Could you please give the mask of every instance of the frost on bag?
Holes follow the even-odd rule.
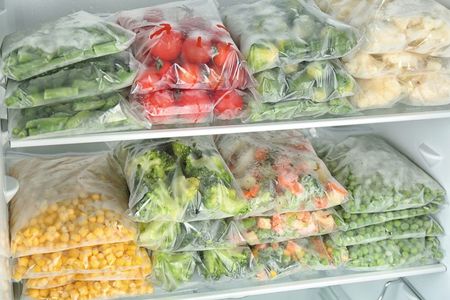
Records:
[[[153,267],[151,280],[155,285],[160,286],[165,290],[172,291],[178,288],[184,284],[190,281],[196,271],[196,267],[199,260],[198,252],[179,252],[175,253],[152,251],[152,265]]]
[[[323,270],[335,268],[333,261],[329,254],[326,246],[320,237],[314,237],[302,239],[292,240],[280,243],[269,243],[252,246],[252,251],[255,258],[256,270],[256,275],[257,279],[262,280],[275,279],[291,275],[300,271]]]
[[[128,51],[122,53],[116,54],[81,62],[22,82],[9,81],[7,87],[6,92],[5,105],[9,108],[24,108],[64,102],[85,97],[94,96],[121,89],[131,85],[137,72],[137,62]]]
[[[249,202],[252,214],[257,215],[272,209],[276,212],[286,212],[309,211],[331,207],[341,204],[347,200],[347,191],[333,178],[324,164],[315,154],[310,143],[306,140],[296,145],[296,149],[271,143],[271,138],[266,139],[262,134],[244,134],[240,135],[224,135],[219,137],[217,143],[219,150],[227,163]]]
[[[92,58],[120,52],[128,48],[134,39],[135,34],[103,19],[83,11],[79,11],[51,22],[45,23],[31,30],[14,33],[4,39],[1,50],[2,54],[3,73],[8,77],[15,80],[24,80],[54,69]]]
[[[110,156],[106,154],[88,156],[44,157],[27,157],[12,165],[9,171],[9,175],[16,178],[19,182],[21,188],[10,203],[11,253],[15,257],[53,252],[69,249],[102,244],[135,240],[136,236],[136,230],[134,224],[128,220],[125,214],[128,196],[125,182],[121,176],[120,168]]]
[[[342,232],[336,232],[329,235],[336,245],[341,246],[347,246],[370,243],[373,242],[388,239],[394,239],[417,238],[431,236],[437,236],[442,235],[444,231],[440,224],[432,217],[428,216],[421,216],[417,217],[390,221],[383,223]]]
[[[247,243],[251,245],[273,242],[278,242],[298,238],[321,235],[347,228],[340,217],[334,210],[324,210],[322,211],[277,214],[269,216],[252,217],[236,221],[243,236]]]
[[[379,137],[372,135],[353,136],[339,142],[334,142],[330,140],[317,141],[318,147],[314,147],[337,180],[347,187],[351,200],[343,204],[343,208],[350,213],[365,213],[391,211],[420,207],[430,203],[435,203],[439,204],[444,202],[445,190],[432,178],[410,160]]]
[[[251,1],[254,3],[243,3],[237,2],[233,5],[222,8],[221,12],[224,18],[224,22],[242,51],[252,72],[255,73],[276,67],[294,64],[304,61],[309,61],[338,58],[348,54],[357,46],[360,34],[355,28],[331,19],[328,15],[323,14],[314,4],[307,0],[292,1],[286,0],[281,1],[266,0],[262,1]]]
[[[229,249],[217,249],[204,251],[200,252],[200,258],[201,262],[199,265],[199,271],[205,279],[212,280],[217,280],[226,278],[231,279],[249,278],[253,275],[254,265],[254,258],[251,249],[247,246],[238,247]]]
[[[22,292],[22,299],[29,300],[46,300],[50,299],[67,300],[82,299],[83,295],[87,299],[107,299],[138,296],[141,295],[147,295],[153,293],[153,286],[145,280],[124,280],[102,281],[76,281],[64,286],[46,289],[40,289],[24,288]]]
[[[293,100],[305,99],[320,103],[333,99],[351,96],[356,92],[357,86],[355,81],[338,60],[325,60],[323,61],[305,62],[288,66],[284,68],[276,68],[260,72],[254,75],[257,82],[256,88],[259,97],[263,103],[270,103]]]
[[[439,240],[433,236],[428,238],[419,238],[392,240],[386,240],[365,244],[352,246],[348,247],[349,260],[345,266],[348,269],[365,271],[384,270],[401,267],[412,266],[417,266],[439,262],[443,257],[442,249],[440,249]]]
[[[121,144],[116,150],[116,155],[121,163],[131,192],[129,204],[129,213],[133,220],[140,222],[161,221],[187,221],[215,219],[248,214],[249,209],[247,201],[243,198],[228,168],[215,147],[213,140],[209,137],[196,137],[192,138],[133,142]]]
[[[232,248],[238,245],[245,244],[245,241],[241,235],[235,223],[230,220],[210,220],[206,221],[200,221],[185,223],[157,221],[139,224],[138,244],[141,246],[151,250],[164,251],[194,251],[216,249]]]
[[[140,128],[140,126],[129,120],[122,107],[125,100],[122,95],[122,92],[115,92],[97,96],[83,98],[72,102],[15,110],[9,110],[8,115],[10,134],[13,139],[50,137],[74,135],[90,133],[131,130]]]
[[[252,84],[252,80],[242,59],[240,53],[223,24],[213,1],[192,0],[187,2],[176,2],[145,8],[122,12],[118,14],[117,21],[120,25],[135,32],[137,36],[132,48],[137,59],[145,65],[139,74],[133,86],[132,93],[141,94],[166,89],[192,89],[215,90],[244,89]]]
[[[95,274],[109,272],[115,272],[146,269],[151,268],[150,260],[144,248],[137,248],[136,243],[132,242],[126,243],[117,243],[77,248],[56,252],[40,254],[36,254],[20,257],[15,259],[13,269],[13,279],[17,281],[27,278],[37,278],[81,274]]]

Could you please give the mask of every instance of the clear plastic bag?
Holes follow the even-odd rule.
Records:
[[[79,281],[73,282],[67,285],[48,289],[28,289],[24,288],[21,299],[28,300],[68,300],[91,299],[109,299],[153,294],[153,286],[145,280],[115,280],[113,281]]]
[[[117,17],[117,22],[124,27],[137,33],[136,41],[132,45],[133,52],[138,60],[146,66],[139,74],[133,86],[132,92],[140,94],[169,89],[193,89],[214,90],[243,89],[253,84],[252,80],[237,48],[226,29],[223,25],[216,7],[213,1],[192,0],[180,2],[173,2],[156,6],[121,12]]]
[[[121,93],[117,92],[113,93],[79,99],[72,102],[15,110],[9,110],[8,115],[10,134],[13,139],[50,137],[76,135],[80,134],[130,130],[142,128],[128,119],[123,106],[125,100]]]
[[[347,187],[351,200],[343,204],[343,208],[350,213],[366,213],[392,211],[420,207],[430,203],[440,204],[444,202],[445,190],[432,178],[416,165],[382,139],[374,135],[350,136],[339,143],[329,139],[316,140],[315,148],[337,180]]]
[[[321,12],[314,4],[307,0],[292,1],[286,0],[281,1],[265,0],[263,1],[252,1],[252,3],[242,3],[238,1],[233,5],[228,5],[221,9],[225,24],[240,47],[247,61],[252,72],[256,73],[265,70],[280,66],[295,64],[304,61],[309,61],[338,58],[348,54],[358,45],[360,34],[355,28],[331,19],[328,15]]]
[[[50,277],[75,274],[82,274],[125,271],[146,268],[151,268],[150,260],[145,250],[137,246],[135,242],[117,243],[78,248],[63,251],[19,257],[14,261],[13,272],[13,279],[17,281],[26,278],[33,278]]]
[[[286,212],[311,211],[331,207],[344,203],[347,199],[347,191],[331,176],[323,162],[312,152],[305,152],[301,150],[292,151],[290,147],[272,143],[271,139],[260,134],[227,135],[220,136],[217,141],[217,145],[224,159],[227,163],[249,202],[253,216],[272,209],[279,213]],[[300,147],[312,148],[309,142],[305,141]]]
[[[298,100],[302,99],[311,100],[318,103],[325,102],[331,99],[340,98],[354,95],[357,89],[357,86],[355,81],[338,60],[324,60],[322,61],[307,62],[291,65],[284,68],[276,68],[260,72],[254,75],[257,82],[256,89],[259,97],[263,103],[274,103],[282,101]]]
[[[60,251],[75,248],[109,243],[130,241],[136,239],[136,229],[133,223],[127,219],[125,213],[127,206],[128,193],[125,180],[122,178],[120,168],[109,154],[95,154],[97,155],[32,157],[24,155],[18,155],[22,160],[15,163],[9,170],[10,176],[14,177],[19,181],[20,189],[10,203],[10,212],[11,252],[15,257]]]
[[[4,280],[9,280],[10,278],[11,270],[10,265],[10,261],[9,257],[6,257],[0,256],[0,282]]]
[[[265,217],[253,217],[244,219],[237,221],[238,227],[247,243],[251,245],[274,242],[279,242],[297,238],[321,235],[333,232],[337,230],[346,230],[345,225],[339,215],[333,210],[324,210],[322,211],[305,212],[293,213],[277,214]]]
[[[385,1],[383,0],[314,0],[317,6],[324,12],[330,15],[338,20],[357,27],[368,23],[368,21],[372,19]]]
[[[246,246],[228,249],[217,249],[204,251],[200,252],[201,263],[199,265],[199,270],[205,279],[212,280],[217,280],[225,278],[238,279],[252,277],[254,270],[254,260],[251,249]]]
[[[19,82],[13,81],[8,81],[4,103],[9,108],[25,108],[65,102],[81,98],[99,95],[121,89],[131,85],[137,72],[138,64],[129,52],[123,52],[121,53],[102,57],[85,61],[24,81]]]
[[[13,287],[10,281],[8,280],[0,280],[0,297],[2,297],[2,299],[13,299]]]
[[[123,143],[116,148],[116,155],[121,163],[126,177],[131,194],[129,204],[129,215],[137,222],[163,221],[174,221],[178,222],[226,218],[232,216],[245,216],[249,211],[249,205],[242,195],[231,173],[217,150],[211,137],[195,137],[191,138],[158,140]]]
[[[420,106],[427,106],[444,105],[450,103],[450,73],[442,72],[437,72],[433,73],[429,73],[425,74],[399,77],[405,89],[408,96],[404,98],[401,102],[409,105]]]
[[[397,76],[390,76],[388,77],[384,77],[369,79],[358,79],[357,82],[360,88],[356,95],[351,97],[351,103],[356,107],[360,109],[389,108],[407,96],[407,92],[404,86]]]
[[[83,11],[79,11],[51,22],[45,23],[30,30],[11,34],[4,39],[2,46],[2,53],[3,73],[10,78],[16,80],[24,80],[49,71],[88,59],[121,52],[129,47],[135,38],[135,34],[115,24]]]
[[[138,244],[150,250],[165,251],[195,251],[215,249],[223,249],[232,248],[245,243],[245,241],[241,235],[234,221],[228,220],[209,220],[207,221],[199,221],[186,223],[168,222],[163,222],[155,221],[148,223],[143,223],[139,224]]]

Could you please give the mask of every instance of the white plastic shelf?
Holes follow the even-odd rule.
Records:
[[[214,283],[204,288],[187,290],[182,292],[174,292],[170,293],[158,291],[158,289],[154,295],[134,298],[131,299],[150,300],[154,299],[175,300],[211,300],[240,298],[250,296],[264,295],[274,293],[332,286],[381,280],[387,280],[397,278],[444,272],[446,271],[446,266],[442,264],[431,265],[411,268],[405,268],[388,271],[362,272],[353,272],[349,273],[340,271],[330,272],[326,275],[319,273],[307,279],[295,279],[295,277],[287,278],[283,280],[258,282],[252,281],[242,281],[242,280],[219,283]]]

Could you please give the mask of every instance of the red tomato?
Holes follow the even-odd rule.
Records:
[[[208,63],[211,57],[212,48],[211,45],[211,41],[203,39],[200,36],[195,38],[189,38],[184,41],[182,48],[182,53],[183,57],[187,62],[197,64],[203,64]]]
[[[214,113],[218,116],[223,119],[230,119],[234,118],[239,115],[243,108],[244,102],[242,97],[236,91],[232,90],[230,91],[216,91],[214,94],[214,100],[215,104]]]
[[[173,64],[169,62],[161,60],[158,59],[155,63],[155,66],[158,72],[161,76],[162,77],[167,74],[168,71],[170,71]]]
[[[161,79],[161,76],[158,71],[154,68],[149,68],[138,75],[137,79],[135,80],[135,84],[136,86],[139,90],[152,91],[156,90],[158,83]]]
[[[202,77],[201,70],[199,66],[194,64],[185,63],[185,64],[178,66],[177,65],[176,74],[177,78],[176,79],[177,84],[195,85],[203,80]]]
[[[151,46],[150,54],[154,57],[162,59],[162,60],[171,61],[175,60],[180,54],[183,43],[183,34],[178,31],[172,30],[172,27],[168,24],[162,24],[161,26],[148,37],[156,42]]]
[[[231,57],[228,59],[233,59],[233,57],[237,57],[237,54],[231,43],[226,43],[220,42],[216,44],[214,49],[216,54],[214,55],[213,60],[216,66],[218,67],[222,67],[226,62],[228,57]]]
[[[144,107],[148,115],[149,120],[154,123],[163,123],[173,116],[172,108],[175,104],[174,94],[172,90],[162,90],[146,95],[143,101]]]
[[[213,104],[207,92],[203,90],[182,90],[180,96],[178,100],[178,105],[182,106],[184,114],[180,116],[186,120],[191,123],[198,123],[206,121],[210,115],[212,108]]]
[[[221,70],[217,70],[217,68],[211,68],[209,71],[208,82],[211,89],[216,90],[220,88],[225,86],[224,82],[224,78],[222,73]]]

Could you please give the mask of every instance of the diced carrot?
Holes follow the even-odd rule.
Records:
[[[255,150],[255,159],[258,161],[262,161],[266,160],[268,156],[268,152],[267,149],[261,148],[259,148]]]
[[[324,197],[316,197],[314,200],[315,207],[321,209],[326,208],[328,205],[328,199],[325,195]]]
[[[297,219],[305,223],[309,223],[311,219],[311,213],[307,211],[303,211],[305,212],[299,212],[295,215],[297,215]]]
[[[270,218],[259,217],[257,220],[257,227],[261,229],[271,229],[271,222]]]
[[[244,195],[247,199],[254,198],[256,197],[260,189],[259,185],[255,185],[253,186],[248,190],[244,192]]]
[[[337,183],[331,181],[327,183],[327,190],[330,191],[334,191],[345,196],[346,195],[348,194],[347,190],[345,189]]]
[[[285,249],[286,249],[287,252],[290,253],[290,257],[291,256],[295,255],[296,251],[298,247],[298,246],[295,242],[291,241],[288,241]]]
[[[281,218],[279,214],[275,214],[277,215],[273,215],[272,218],[271,223],[272,227],[275,227],[281,224]]]

